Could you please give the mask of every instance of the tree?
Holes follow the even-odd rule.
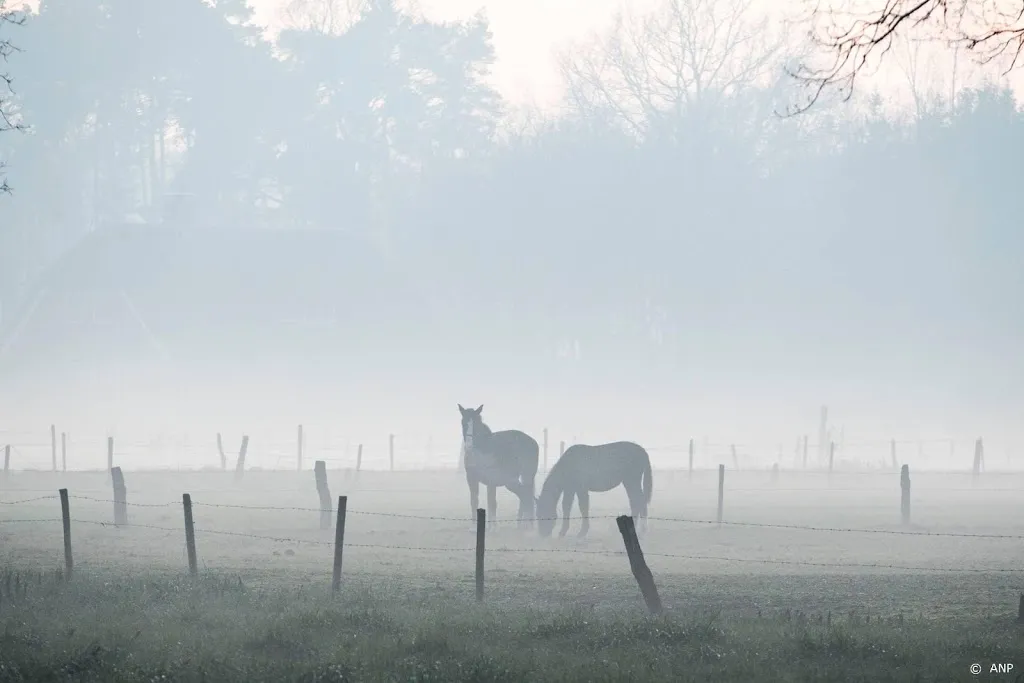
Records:
[[[858,76],[879,63],[891,49],[896,38],[902,36],[930,42],[940,42],[971,55],[983,65],[1005,62],[1004,74],[1019,66],[1024,49],[1024,10],[1020,3],[1008,3],[1004,0],[885,0],[882,8],[867,12],[816,8],[811,15],[811,40],[819,49],[818,64],[803,62],[790,73],[806,87],[806,100],[790,108],[790,114],[808,110],[826,91],[835,90],[845,101],[851,97]]]
[[[0,132],[5,132],[13,130],[23,130],[24,127],[13,107],[10,98],[13,93],[13,78],[10,73],[5,70],[0,72]],[[0,0],[0,30],[7,26],[24,24],[24,11],[6,9],[6,0]],[[18,51],[14,44],[4,36],[0,35],[0,58],[6,64],[10,56]],[[9,193],[10,189],[4,172],[6,168],[6,162],[0,157],[0,192]]]
[[[717,118],[725,101],[739,97],[748,90],[765,85],[777,68],[783,37],[771,35],[767,17],[755,15],[751,0],[666,0],[653,14],[637,18],[619,13],[608,32],[560,56],[558,64],[567,87],[570,108],[579,115],[613,122],[640,139],[653,135],[663,141],[678,141],[685,136],[682,129],[696,125],[704,129]]]

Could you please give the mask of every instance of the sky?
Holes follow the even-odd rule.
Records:
[[[657,0],[487,0],[414,0],[417,10],[433,20],[465,20],[482,10],[489,21],[497,58],[492,73],[492,83],[512,107],[535,107],[547,111],[557,103],[563,92],[555,58],[556,52],[585,41],[608,28],[616,12],[623,9],[633,15],[646,15],[662,3]],[[897,105],[909,106],[911,101],[905,68],[910,53],[907,45],[896,45],[876,74],[861,77],[861,83],[880,87]],[[919,52],[920,70],[929,72],[926,79],[940,92],[948,92],[947,82],[952,71],[951,52],[942,45],[927,45]],[[284,10],[291,0],[248,0],[256,13],[255,21],[274,33],[282,27]],[[805,16],[803,0],[753,0],[750,7],[779,19]],[[1024,69],[1018,69],[1007,78],[989,68],[984,72],[988,78],[1010,83],[1019,96],[1024,92]],[[968,59],[960,58],[958,68],[958,83],[968,83],[979,74]]]

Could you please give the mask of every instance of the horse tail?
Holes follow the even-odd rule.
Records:
[[[653,475],[649,456],[645,450],[644,453],[644,465],[642,483],[642,487],[645,503],[645,508],[650,504],[653,494]]]

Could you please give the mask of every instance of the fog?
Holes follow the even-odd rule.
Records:
[[[799,438],[817,439],[819,406],[830,406],[828,434],[852,466],[885,461],[895,438],[928,468],[966,468],[979,435],[1000,467],[1014,467],[1024,387],[1021,234],[1015,227],[1015,146],[1024,128],[1012,89],[936,58],[916,71],[867,82],[850,103],[825,101],[802,117],[777,116],[799,92],[782,68],[804,48],[774,28],[753,45],[710,42],[701,47],[734,78],[709,70],[677,83],[630,81],[639,63],[613,25],[587,42],[566,44],[554,64],[565,94],[555,106],[534,111],[510,104],[491,78],[497,56],[484,15],[443,23],[390,3],[355,7],[336,27],[315,23],[332,3],[296,3],[269,26],[254,24],[246,3],[181,3],[41,4],[22,27],[3,27],[18,49],[8,65],[17,82],[4,111],[28,130],[0,135],[0,154],[13,194],[0,197],[1,429],[35,467],[49,464],[49,424],[100,459],[107,435],[124,444],[189,443],[166,451],[125,447],[124,464],[143,468],[210,465],[214,435],[252,436],[254,462],[270,467],[291,450],[298,423],[322,456],[347,461],[355,444],[366,444],[375,467],[390,434],[396,435],[399,467],[452,464],[459,449],[456,404],[486,404],[489,423],[560,443],[633,440],[648,446],[659,466],[670,466],[692,438],[710,467],[736,446],[750,466],[791,461]],[[757,35],[761,13],[731,18],[738,35]],[[593,70],[601,55],[620,55],[604,73]],[[165,37],[176,31],[200,37],[187,43]],[[650,50],[671,50],[651,36]]]

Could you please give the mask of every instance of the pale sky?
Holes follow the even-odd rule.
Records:
[[[534,105],[545,109],[557,102],[563,92],[553,53],[607,28],[617,10],[624,8],[634,16],[647,14],[661,4],[658,0],[411,0],[420,12],[435,20],[465,20],[482,9],[489,21],[497,57],[492,73],[492,83],[513,107]],[[904,107],[911,101],[905,66],[911,53],[907,43],[896,44],[875,76],[861,75],[859,91],[871,84],[879,86]],[[924,47],[919,56],[919,85],[947,95],[953,72],[952,52],[943,45],[933,44]],[[977,83],[980,77],[1010,83],[1019,95],[1024,92],[1024,69],[1018,69],[1008,79],[991,66],[979,70],[962,54],[958,62],[956,83],[960,86]],[[274,33],[281,27],[283,10],[289,0],[248,0],[256,13],[256,21]],[[779,18],[803,14],[804,0],[752,0],[755,8]],[[881,3],[869,0],[870,7]],[[337,0],[343,7],[347,0]]]
[[[621,0],[418,0],[419,9],[431,19],[442,20],[468,19],[483,8],[490,23],[497,59],[493,69],[493,83],[507,100],[516,105],[535,103],[543,107],[552,104],[562,93],[552,51],[572,41],[583,39],[607,26],[616,10],[622,6]],[[249,0],[256,11],[258,23],[272,27],[280,22],[281,9],[287,4],[287,0]],[[656,0],[634,0],[629,4],[632,11],[640,12],[657,5]]]

